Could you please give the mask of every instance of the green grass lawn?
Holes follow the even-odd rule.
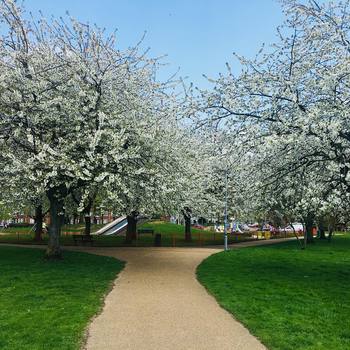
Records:
[[[0,349],[4,350],[29,349],[37,350],[42,349],[58,350],[79,349],[82,343],[85,329],[91,317],[99,311],[102,305],[104,296],[110,287],[117,274],[123,267],[123,263],[113,258],[75,252],[64,252],[64,259],[57,261],[47,261],[43,259],[43,250],[1,246],[0,251]]]
[[[159,221],[149,221],[138,226],[138,228],[148,228],[153,229],[155,233],[160,233],[162,236],[162,246],[174,246],[178,247],[189,246],[223,245],[224,236],[223,233],[216,233],[211,228],[203,230],[192,228],[192,242],[185,242],[184,226],[158,220]],[[0,243],[10,243],[33,244],[34,233],[27,227],[11,227],[0,231]],[[71,234],[76,234],[83,233],[84,229],[84,225],[80,224],[74,225],[66,225],[62,227],[61,245],[75,245]],[[94,236],[94,246],[125,246],[125,236],[120,235],[102,236]],[[154,237],[150,234],[142,234],[130,246],[143,246],[145,247],[154,245]],[[228,239],[229,244],[236,243],[242,241],[255,239],[244,234],[236,236],[229,234]],[[104,225],[92,225],[92,232],[96,231]],[[43,235],[43,242],[40,244],[47,244],[48,235]],[[260,232],[260,237],[262,237]]]
[[[150,221],[138,226],[138,228],[149,228],[153,229],[155,233],[160,233],[162,236],[162,246],[199,246],[223,244],[223,233],[216,233],[211,230],[203,230],[192,228],[192,242],[185,242],[184,235],[184,226],[162,221]],[[11,243],[32,244],[34,235],[28,228],[19,228],[14,227],[3,230],[0,234],[0,243]],[[114,236],[94,236],[94,246],[125,246],[125,237],[120,235]],[[65,225],[62,229],[61,243],[64,245],[73,245],[74,241],[71,235],[83,232],[84,225],[79,224],[77,225]],[[137,240],[132,243],[132,246],[154,246],[154,237],[150,234],[144,234],[139,236]],[[235,237],[229,235],[229,243],[233,243],[237,241]],[[47,244],[47,235],[44,235],[42,244]],[[93,229],[93,232],[102,226],[97,224]],[[239,237],[239,241],[247,237]]]
[[[142,228],[153,229],[155,234],[160,233],[162,236],[162,245],[167,246],[196,246],[212,244],[223,244],[223,235],[215,232],[209,229],[205,230],[197,229],[192,227],[192,242],[185,242],[185,226],[163,221],[149,221],[140,226],[141,230]],[[153,244],[153,237],[149,235],[142,235],[138,237],[139,242],[148,242],[150,245]]]
[[[199,281],[216,297],[219,303],[240,321],[270,349],[292,350],[341,350],[350,349],[350,234],[335,237],[332,243],[320,241],[309,245],[305,251],[299,249],[295,241],[271,246],[249,248],[216,254],[203,261],[197,271]]]

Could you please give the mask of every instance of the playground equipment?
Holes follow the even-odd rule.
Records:
[[[97,235],[117,235],[125,232],[127,228],[127,224],[128,225],[126,216],[122,216],[108,224],[103,227],[94,233]],[[147,221],[147,217],[139,215],[137,219],[137,225],[140,225]]]
[[[121,216],[123,217],[120,217],[110,223],[106,225],[100,229],[94,234],[98,235],[116,235],[126,230],[127,226],[127,221],[126,216]]]
[[[299,232],[304,232],[304,227],[302,223],[293,223],[282,229],[282,230],[288,233]]]

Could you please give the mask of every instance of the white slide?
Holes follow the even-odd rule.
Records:
[[[127,226],[127,221],[126,216],[121,216],[123,217],[120,217],[108,224],[103,227],[94,233],[97,235],[114,235],[118,234],[124,230]]]

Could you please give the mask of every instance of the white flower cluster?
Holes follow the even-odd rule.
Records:
[[[79,211],[87,212],[94,200],[98,199],[100,206],[108,207],[126,215],[134,211],[146,213],[173,210],[183,205],[183,193],[187,193],[197,166],[195,139],[179,121],[185,113],[183,104],[173,88],[174,82],[162,83],[155,80],[158,61],[147,57],[137,46],[124,51],[117,49],[115,35],[107,37],[104,31],[71,19],[67,22],[41,19],[38,23],[24,20],[21,9],[13,0],[2,0],[0,4],[0,22],[8,26],[0,38],[0,137],[1,159],[0,175],[3,193],[7,193],[10,201],[19,195],[23,202],[36,198],[38,204],[45,197],[49,198],[52,221],[52,234],[58,233],[60,221],[55,215],[62,215],[64,208],[71,206],[70,197],[75,197]]]
[[[266,53],[262,50],[253,61],[237,56],[243,69],[240,75],[234,75],[231,69],[216,80],[214,91],[202,92],[199,108],[200,113],[208,113],[206,124],[232,136],[230,143],[237,154],[245,154],[235,164],[235,177],[243,181],[237,183],[244,199],[241,208],[266,217],[271,210],[277,210],[283,214],[286,220],[315,220],[323,216],[337,217],[348,222],[350,183],[350,115],[349,111],[350,95],[350,13],[349,2],[340,3],[334,2],[319,4],[313,1],[308,3],[291,0],[284,0],[283,4],[287,20],[278,32],[279,41]]]

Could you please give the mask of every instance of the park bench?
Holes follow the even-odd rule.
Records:
[[[138,229],[137,233],[139,234],[137,235],[144,234],[150,234],[154,235],[154,230],[152,229]]]
[[[90,235],[72,235],[75,245],[78,245],[79,241],[81,243],[90,243],[92,247],[94,241],[92,236]]]

